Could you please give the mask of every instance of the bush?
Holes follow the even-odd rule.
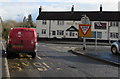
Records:
[[[10,29],[3,28],[2,35],[3,39],[7,40],[7,39]]]

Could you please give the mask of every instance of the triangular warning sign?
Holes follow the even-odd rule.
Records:
[[[83,25],[83,27],[81,24],[80,28],[83,34],[86,35],[88,31],[90,28],[89,24],[87,27],[87,25]]]

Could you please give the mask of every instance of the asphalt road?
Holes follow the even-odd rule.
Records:
[[[30,58],[30,57],[31,56],[27,55],[20,54],[19,57],[16,57],[8,59],[8,65],[11,77],[30,77],[28,78],[37,77],[119,77],[119,68],[115,66],[110,65],[106,63],[101,62],[96,60],[91,59],[86,57],[80,56],[75,55],[67,51],[73,48],[80,46],[78,45],[59,44],[52,44],[42,43],[38,43],[38,47],[37,56],[35,59]]]
[[[111,46],[96,46],[98,47],[92,46],[87,46],[85,51],[84,49],[83,51],[82,45],[81,47],[77,47],[77,48],[71,50],[74,50],[75,54],[83,55],[89,57],[94,58],[99,60],[99,59],[103,61],[105,61],[114,65],[116,64],[116,66],[120,66],[120,54],[113,55],[111,51]]]

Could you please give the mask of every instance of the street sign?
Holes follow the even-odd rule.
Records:
[[[91,33],[91,25],[89,24],[79,24],[79,38],[80,36],[83,37],[91,37],[92,36]]]
[[[84,16],[81,18],[81,24],[79,26],[78,37],[83,37],[83,50],[85,50],[86,46],[86,41],[85,37],[91,37],[92,36],[91,33],[91,28],[89,16],[88,18],[86,15],[82,15]]]

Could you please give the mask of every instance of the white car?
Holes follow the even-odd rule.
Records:
[[[117,41],[112,43],[111,47],[111,51],[113,54],[117,54],[120,53],[120,40]]]

